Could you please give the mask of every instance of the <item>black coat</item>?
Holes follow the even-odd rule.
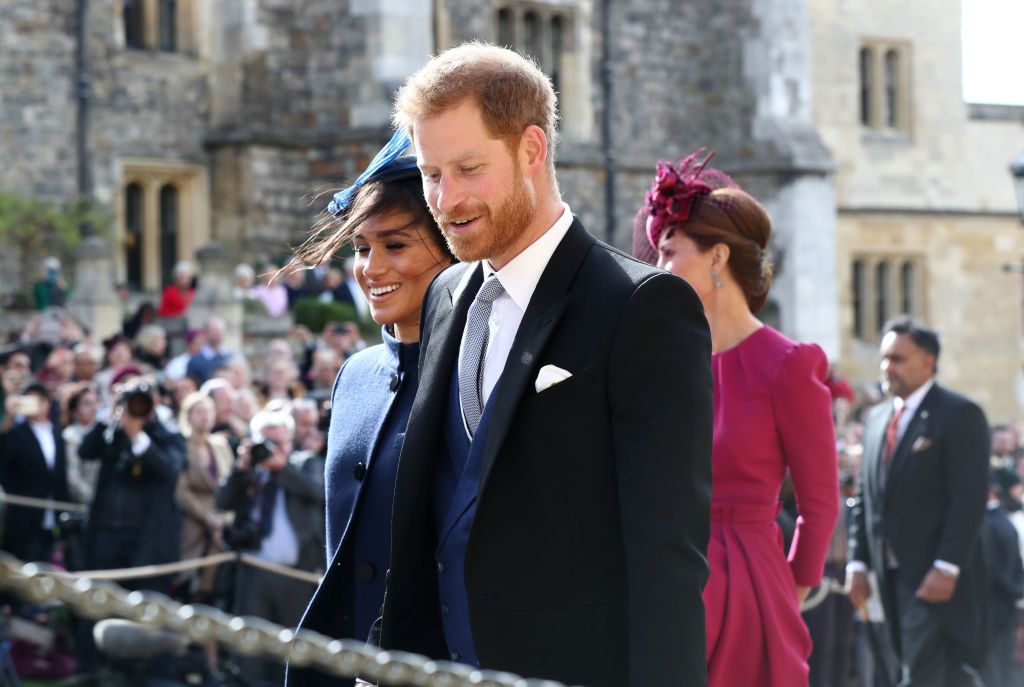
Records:
[[[988,509],[986,517],[986,561],[990,585],[989,589],[991,613],[990,624],[994,635],[1012,630],[1016,625],[1017,614],[1016,601],[1024,596],[1024,565],[1021,558],[1017,531],[1002,506]]]
[[[27,422],[22,422],[0,437],[0,483],[7,492],[16,495],[64,501],[70,501],[67,483],[67,469],[64,443],[58,428],[54,425],[55,463],[52,470],[48,467],[35,435]],[[43,523],[44,511],[40,509],[8,505],[3,536],[3,548],[19,558],[34,557],[30,552],[36,550],[33,545],[38,538]]]
[[[851,518],[849,560],[861,560],[877,573],[883,590],[886,584],[884,542],[888,542],[899,564],[900,583],[916,590],[937,559],[959,566],[962,571],[951,601],[933,605],[933,617],[943,631],[981,656],[987,627],[986,578],[980,539],[988,492],[989,432],[984,412],[971,400],[935,384],[926,394],[895,450],[884,489],[879,480],[879,468],[885,446],[885,435],[892,411],[892,402],[873,408],[865,426],[860,498]],[[892,608],[886,608],[887,616],[892,618]]]
[[[144,430],[151,439],[151,446],[138,457],[131,452],[131,441],[125,432],[119,428],[109,432],[106,424],[100,422],[85,436],[79,449],[81,460],[101,460],[101,465],[86,530],[86,557],[94,548],[93,543],[98,532],[137,527],[139,544],[131,554],[131,565],[136,566],[173,562],[180,559],[181,517],[175,498],[175,490],[179,476],[185,464],[185,440],[181,435],[168,430],[159,421],[146,424]]]
[[[546,266],[522,320],[491,409],[475,513],[464,562],[472,635],[482,667],[589,686],[706,685],[703,589],[707,576],[712,428],[712,391],[709,330],[698,297],[683,280],[639,262],[595,240],[576,220]],[[421,332],[420,383],[400,460],[395,497],[391,563],[379,637],[381,646],[446,658],[434,557],[437,537],[430,503],[451,381],[469,306],[482,280],[482,268],[477,263],[452,266],[435,279],[425,299]],[[549,363],[569,371],[574,376],[539,393],[533,387],[540,368]]]

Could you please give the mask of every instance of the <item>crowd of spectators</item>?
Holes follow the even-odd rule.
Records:
[[[62,309],[52,307],[35,316],[0,349],[0,484],[8,494],[84,505],[85,518],[72,512],[8,505],[2,547],[22,560],[44,561],[72,570],[119,569],[166,563],[235,549],[287,568],[319,573],[325,566],[323,464],[333,382],[346,358],[365,345],[355,322],[328,322],[319,333],[294,325],[289,336],[249,345],[251,357],[229,347],[225,321],[217,316],[171,340],[167,319],[186,316],[195,289],[193,268],[183,262],[157,304],[145,302],[127,311],[121,331],[100,340]],[[125,588],[153,590],[294,626],[316,586],[247,566],[225,565],[124,582]],[[284,315],[301,297],[352,302],[360,294],[345,290],[345,278],[299,272],[302,284],[296,278],[269,280],[277,268],[267,263],[257,278],[253,268],[240,265],[234,272],[236,298],[260,302],[269,314]],[[67,631],[74,636],[76,673],[98,670],[102,663],[92,642],[91,623],[76,620]],[[280,684],[279,665],[239,659],[249,684]],[[46,616],[35,606],[4,596],[5,612],[33,620]],[[211,670],[219,667],[217,651],[204,648]]]
[[[10,494],[82,504],[89,511],[81,521],[72,513],[9,505],[1,547],[24,560],[46,561],[73,570],[138,567],[237,549],[286,567],[320,573],[324,565],[323,464],[332,385],[345,358],[365,345],[354,322],[330,321],[317,333],[295,325],[288,338],[272,339],[257,347],[251,359],[226,345],[226,323],[217,316],[171,340],[163,324],[186,315],[196,289],[193,266],[181,262],[159,300],[127,308],[128,289],[118,289],[127,302],[122,330],[100,341],[55,304],[61,303],[58,268],[50,263],[39,291],[47,294],[47,307],[0,349],[0,485]],[[1024,685],[1024,626],[1018,606],[1024,594],[1024,423],[993,426],[989,511],[983,536],[991,583],[991,653],[1001,684]],[[288,625],[296,624],[314,586],[254,568],[222,566],[124,583],[131,589],[152,589]],[[835,593],[804,615],[814,641],[810,685],[872,687],[892,656],[882,631]],[[357,316],[365,315],[365,301],[343,269],[293,271],[273,280],[278,267],[265,262],[258,272],[246,264],[235,267],[233,296],[274,317],[286,316],[303,299],[349,303]],[[825,575],[842,583],[847,562],[847,527],[859,485],[865,411],[883,399],[876,385],[855,390],[837,375],[830,373],[843,508],[828,555]],[[80,620],[75,626],[77,673],[97,668],[89,624]],[[279,683],[279,666],[255,659],[240,661],[251,684]],[[7,612],[37,618],[39,609],[7,596]],[[784,531],[797,515],[791,502],[780,516]],[[212,647],[204,648],[206,660],[216,670],[220,657]]]

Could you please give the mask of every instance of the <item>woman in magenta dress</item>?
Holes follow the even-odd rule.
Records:
[[[794,687],[807,684],[811,640],[799,612],[799,603],[821,578],[827,549],[838,514],[837,462],[829,392],[825,384],[828,362],[817,345],[795,343],[755,318],[767,299],[772,274],[768,250],[771,229],[770,218],[761,205],[722,173],[708,168],[697,152],[675,166],[659,162],[657,175],[637,223],[647,247],[634,240],[634,252],[687,280],[702,300],[712,333],[714,397],[713,491],[709,550],[710,577],[704,591],[709,687]],[[792,478],[800,515],[787,557],[777,523],[780,487],[788,471]]]

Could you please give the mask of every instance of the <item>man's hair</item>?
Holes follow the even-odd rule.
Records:
[[[301,412],[313,412],[319,414],[319,408],[316,402],[311,399],[305,398],[299,398],[291,401],[290,408],[293,417]]]
[[[220,378],[212,378],[204,382],[197,392],[199,393],[212,398],[213,394],[217,391],[222,389],[234,394],[234,389],[226,379]]]
[[[448,50],[436,56],[409,78],[396,95],[393,117],[395,128],[404,127],[413,138],[415,120],[437,115],[459,105],[469,98],[479,107],[488,133],[510,145],[518,143],[524,130],[531,125],[540,126],[548,140],[548,162],[553,164],[557,133],[557,98],[550,80],[533,61],[513,51],[490,44],[473,41]]]
[[[940,340],[937,333],[911,317],[903,315],[892,319],[883,327],[883,336],[892,333],[909,336],[914,343],[920,348],[934,357],[937,363],[941,349]]]
[[[250,429],[252,438],[255,442],[259,442],[264,439],[263,432],[267,428],[280,427],[286,428],[290,439],[294,437],[294,421],[290,413],[286,410],[263,410],[256,413],[250,422]]]

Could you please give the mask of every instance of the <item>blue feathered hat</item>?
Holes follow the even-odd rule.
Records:
[[[379,181],[386,182],[410,178],[420,175],[415,155],[402,155],[411,143],[405,129],[399,129],[385,146],[381,149],[362,173],[349,188],[335,194],[326,211],[336,216],[345,210],[358,190],[367,183]]]

